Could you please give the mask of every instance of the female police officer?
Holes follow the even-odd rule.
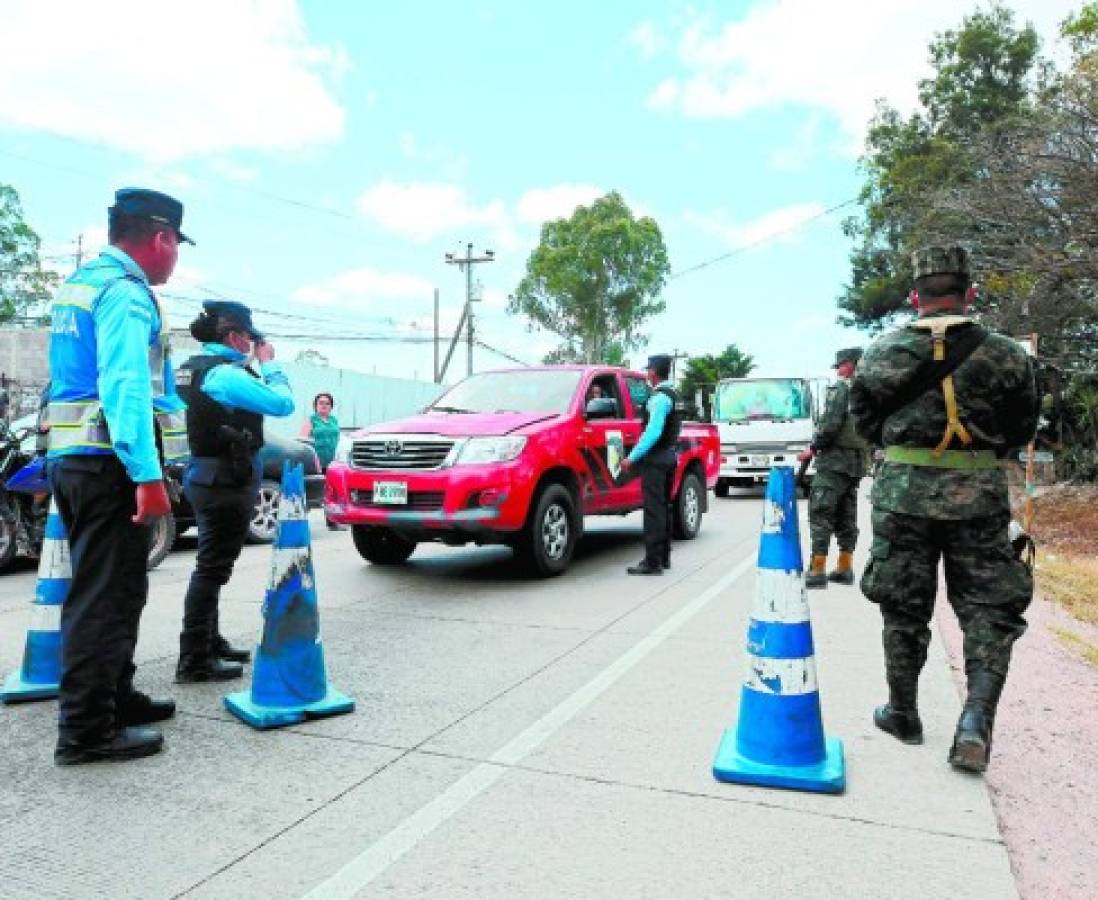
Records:
[[[273,348],[253,326],[249,307],[232,301],[207,301],[201,315],[190,325],[191,334],[203,344],[202,352],[186,361],[176,372],[177,391],[187,404],[186,425],[192,455],[184,476],[184,491],[195,512],[198,529],[198,554],[185,599],[176,682],[182,683],[239,678],[251,654],[231,646],[218,629],[218,603],[221,586],[227,582],[242,548],[254,506],[261,471],[258,452],[263,443],[263,415],[289,416],[295,406],[287,377],[273,360]],[[260,363],[261,376],[253,373],[247,366],[253,357]]]

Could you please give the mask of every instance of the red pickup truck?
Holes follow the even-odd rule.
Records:
[[[355,433],[345,452],[327,470],[325,509],[330,520],[352,526],[353,542],[364,559],[376,564],[404,563],[420,541],[510,545],[540,575],[558,575],[568,567],[586,515],[627,514],[642,507],[640,478],[619,485],[614,478],[618,462],[640,439],[643,409],[651,390],[640,372],[604,366],[547,366],[479,373],[460,382],[419,415],[404,420],[376,425]],[[710,488],[716,484],[721,460],[717,427],[686,422],[680,436],[678,466],[673,486],[675,535],[689,540],[698,533]]]

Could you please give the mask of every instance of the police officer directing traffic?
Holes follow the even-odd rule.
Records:
[[[917,680],[927,657],[939,559],[943,561],[948,598],[963,630],[967,695],[948,758],[955,769],[984,772],[990,755],[994,717],[1007,674],[1013,643],[1027,628],[1023,615],[1033,595],[1030,569],[1014,555],[1008,541],[1009,499],[1005,472],[999,462],[1033,437],[1039,416],[1033,369],[1025,351],[1012,339],[986,330],[966,315],[973,296],[968,255],[962,247],[929,247],[913,255],[917,320],[874,341],[858,365],[850,396],[857,431],[870,443],[884,447],[883,461],[872,491],[872,556],[860,583],[865,596],[881,608],[889,702],[874,712],[875,725],[906,743],[921,744],[924,735],[917,709]]]
[[[671,538],[671,490],[677,462],[676,448],[682,424],[679,397],[670,381],[671,357],[663,354],[650,356],[647,365],[647,379],[654,389],[646,403],[643,430],[639,441],[622,464],[622,475],[627,476],[634,468],[639,469],[643,493],[643,524],[645,544],[645,557],[640,563],[627,569],[631,575],[661,575],[664,569],[670,568]]]
[[[859,347],[837,351],[835,365],[837,380],[828,389],[825,407],[818,424],[810,448],[799,455],[799,460],[806,462],[816,456],[816,474],[812,481],[809,503],[809,516],[812,558],[804,583],[809,588],[826,588],[829,581],[850,585],[854,583],[853,556],[858,535],[857,520],[857,501],[859,484],[865,470],[865,442],[855,431],[853,418],[849,411],[849,385],[862,352]],[[839,555],[836,567],[829,575],[826,571],[827,556],[833,534],[838,542]]]
[[[108,247],[74,273],[58,290],[53,306],[49,352],[50,370],[48,475],[53,495],[69,536],[72,570],[70,591],[61,611],[62,654],[59,699],[59,736],[54,760],[61,765],[148,756],[163,746],[162,732],[148,724],[171,717],[176,709],[172,700],[155,700],[134,689],[134,653],[148,588],[146,569],[150,524],[171,511],[163,479],[154,409],[168,365],[162,333],[163,313],[150,287],[166,283],[176,264],[180,242],[194,243],[182,233],[183,205],[170,196],[147,189],[119,189],[108,212]]]
[[[187,405],[186,428],[192,454],[184,474],[184,492],[195,513],[198,530],[198,552],[185,600],[176,683],[230,680],[241,676],[250,652],[233,647],[220,632],[218,610],[220,590],[228,581],[245,540],[261,476],[259,452],[263,444],[264,415],[283,417],[293,414],[294,403],[288,379],[274,359],[274,350],[253,324],[249,307],[233,301],[206,301],[201,315],[190,325],[191,334],[203,344],[202,352],[185,361],[176,373],[176,388]],[[261,376],[247,368],[253,357],[260,365]]]

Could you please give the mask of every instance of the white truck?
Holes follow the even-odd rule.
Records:
[[[712,421],[718,425],[721,445],[721,465],[715,490],[718,497],[727,497],[733,488],[753,488],[766,482],[771,468],[776,465],[799,467],[797,455],[810,446],[827,380],[802,377],[749,378],[721,379],[712,396]],[[805,494],[816,470],[814,460],[806,472],[804,487]]]

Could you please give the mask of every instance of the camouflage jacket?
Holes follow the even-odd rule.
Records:
[[[933,354],[930,333],[912,323],[874,340],[859,362],[851,390],[851,410],[858,433],[873,445],[936,448],[946,430],[947,417],[942,389],[937,384],[907,406],[885,416],[885,407],[908,381],[914,371]],[[1011,339],[993,332],[953,373],[960,419],[973,437],[972,450],[991,450],[1000,458],[1031,441],[1037,425],[1038,407],[1033,368],[1025,351]],[[875,481],[871,498],[875,507],[889,511],[937,519],[959,520],[999,514],[1010,510],[1004,469],[970,470],[939,468],[884,462]],[[945,340],[957,330],[971,326],[969,320],[950,327]],[[951,449],[964,449],[955,439]]]
[[[865,443],[855,432],[849,409],[850,385],[849,380],[841,378],[829,387],[824,410],[817,424],[812,444],[817,452],[816,463],[817,473],[834,472],[853,477],[861,477],[865,472]]]

